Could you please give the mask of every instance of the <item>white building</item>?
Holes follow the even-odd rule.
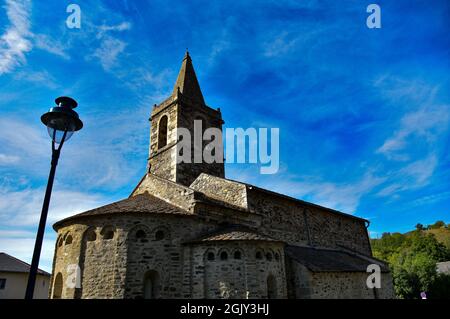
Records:
[[[5,253],[0,253],[0,299],[24,299],[27,284],[30,265],[16,258]],[[36,299],[47,299],[48,297],[50,274],[40,269],[39,269],[35,284],[34,297]]]

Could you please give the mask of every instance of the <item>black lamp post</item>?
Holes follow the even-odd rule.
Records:
[[[52,158],[50,171],[44,200],[34,249],[26,291],[25,299],[32,299],[34,291],[40,256],[44,234],[48,211],[52,188],[56,169],[61,149],[65,141],[69,139],[74,132],[79,130],[84,126],[78,115],[73,109],[77,106],[77,102],[73,99],[69,97],[60,97],[55,100],[57,106],[53,107],[46,113],[41,116],[41,121],[47,126],[48,132],[52,140]],[[56,144],[59,144],[56,149]]]

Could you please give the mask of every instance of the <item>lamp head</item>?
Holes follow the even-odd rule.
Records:
[[[55,143],[61,143],[65,132],[67,132],[66,135],[65,140],[67,140],[71,137],[74,132],[79,130],[84,126],[78,115],[73,109],[73,108],[77,107],[77,102],[73,99],[69,97],[58,97],[55,101],[57,105],[53,107],[46,113],[41,116],[41,121],[47,126],[48,132],[50,136]]]

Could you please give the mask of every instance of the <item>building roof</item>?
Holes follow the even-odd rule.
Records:
[[[367,266],[371,264],[378,264],[380,267],[382,272],[389,272],[388,267],[382,262],[374,258],[359,255],[344,251],[338,250],[320,248],[293,246],[285,246],[285,251],[289,257],[301,264],[313,272],[367,272]]]
[[[30,264],[29,264],[3,252],[0,252],[0,272],[4,272],[25,273],[29,273],[30,268]],[[50,276],[50,274],[40,269],[38,269],[38,274],[40,274],[46,276]]]
[[[192,215],[192,213],[188,211],[168,203],[146,192],[141,194],[140,194],[103,206],[78,214],[74,215],[59,221],[54,224],[52,228],[57,229],[63,222],[82,217],[87,217],[104,215],[114,213],[140,213],[159,214],[182,215]]]
[[[283,242],[278,240],[277,240],[242,226],[228,226],[212,232],[203,235],[186,243],[203,243],[221,241],[254,241],[277,242]]]
[[[292,201],[300,203],[304,205],[320,209],[335,214],[345,217],[358,220],[366,223],[370,223],[370,221],[361,217],[360,217],[346,213],[327,207],[299,199],[280,193],[279,193],[266,189],[247,183],[226,178],[221,178],[225,180],[245,185],[249,189],[253,189],[267,194],[280,197]],[[215,177],[218,178],[222,177]]]
[[[200,102],[203,106],[205,104],[203,96],[195,72],[191,59],[187,50],[184,59],[183,59],[181,68],[174,86],[172,95],[176,96],[178,89],[185,96],[196,102]]]

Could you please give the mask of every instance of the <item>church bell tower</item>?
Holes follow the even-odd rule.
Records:
[[[216,128],[221,131],[223,122],[220,110],[212,108],[206,105],[193,66],[191,58],[188,52],[186,52],[176,81],[171,95],[161,103],[153,107],[150,119],[151,126],[150,133],[150,144],[148,164],[149,172],[156,175],[184,185],[189,186],[201,173],[205,173],[224,178],[224,161],[208,163],[203,160],[199,162],[194,160],[194,120],[198,124],[201,119],[202,134],[208,128]],[[180,128],[185,128],[190,132],[191,138],[190,142],[192,154],[190,163],[179,161],[180,154],[177,146],[180,142],[179,136]],[[223,143],[220,139],[220,147],[223,152]]]

